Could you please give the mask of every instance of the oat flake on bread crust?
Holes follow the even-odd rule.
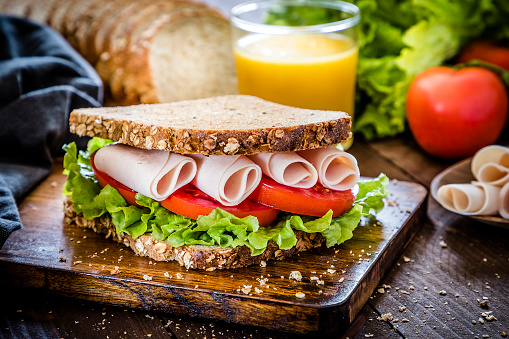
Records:
[[[253,154],[263,152],[284,152],[326,147],[350,138],[351,117],[345,112],[313,110],[290,107],[266,101],[255,97],[242,95],[231,95],[210,98],[159,104],[150,104],[121,107],[88,108],[74,110],[70,117],[70,131],[80,136],[85,136],[106,138],[139,148],[163,150],[182,154],[199,153],[207,155],[236,154]]]

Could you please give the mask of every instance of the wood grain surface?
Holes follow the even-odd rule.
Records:
[[[330,338],[505,338],[509,332],[509,246],[509,231],[488,226],[446,211],[433,200],[428,198],[427,217],[423,219],[416,235],[379,283],[345,333],[320,336]],[[58,295],[45,288],[12,287],[25,282],[18,280],[9,282],[8,274],[0,268],[3,307],[0,308],[0,338],[229,338],[233,339],[254,338],[286,339],[291,338],[316,338],[316,335],[297,335],[258,327],[239,325],[183,315],[115,306]],[[394,179],[419,183],[428,187],[434,176],[456,161],[432,158],[421,151],[409,133],[397,138],[367,143],[357,138],[351,151],[359,161],[363,176],[375,176],[382,171]],[[31,270],[42,279],[39,286],[44,286],[44,276],[40,268]],[[254,311],[251,316],[258,317]]]
[[[63,224],[62,198],[62,186],[65,180],[60,163],[56,163],[52,174],[24,200],[19,208],[24,228],[14,233],[0,252],[0,268],[4,273],[1,279],[11,285],[35,288],[77,298],[107,304],[216,320],[297,333],[322,332],[333,333],[345,330],[365,303],[378,284],[380,279],[416,232],[424,213],[423,202],[428,192],[418,184],[394,181],[388,186],[390,192],[386,208],[374,218],[365,220],[354,232],[354,238],[339,246],[312,250],[282,261],[268,262],[266,267],[257,266],[240,269],[215,271],[187,270],[174,262],[158,262],[136,255],[127,248],[87,229]],[[298,271],[302,276],[301,282],[290,277],[291,271]]]

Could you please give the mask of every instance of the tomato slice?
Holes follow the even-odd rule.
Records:
[[[260,226],[266,226],[271,225],[278,215],[279,210],[245,199],[240,205],[232,206],[224,206],[208,195],[204,193],[189,183],[175,192],[166,199],[160,202],[162,206],[175,213],[186,216],[195,220],[200,215],[207,215],[213,210],[218,207],[240,218],[251,215],[257,217]]]
[[[165,208],[175,213],[192,219],[196,219],[201,215],[207,215],[213,210],[218,207],[240,218],[251,215],[257,217],[260,226],[267,226],[272,224],[279,214],[279,210],[248,200],[244,200],[241,204],[234,206],[224,206],[211,197],[190,184],[189,184],[176,191],[168,198],[159,202]],[[135,196],[137,192],[119,182],[104,172],[97,170],[94,163],[95,153],[91,155],[91,164],[95,175],[102,188],[108,184],[117,189],[119,192],[129,204],[139,206],[136,202]]]
[[[358,191],[358,185],[353,189],[342,191],[336,191],[328,189],[318,183],[314,187],[307,189],[296,188],[282,185],[264,175],[259,185],[255,191],[250,195],[249,199],[276,209],[292,213],[320,217],[326,214],[329,210],[333,210],[333,216],[336,217],[341,215],[350,209],[354,202]]]

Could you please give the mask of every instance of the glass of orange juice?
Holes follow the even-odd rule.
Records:
[[[231,12],[235,60],[240,93],[256,96],[271,101],[291,106],[313,109],[345,111],[353,117],[354,112],[355,90],[358,49],[356,29],[360,19],[359,9],[353,4],[341,1],[301,0],[266,0],[247,2],[234,7]],[[320,24],[310,22],[318,17]]]

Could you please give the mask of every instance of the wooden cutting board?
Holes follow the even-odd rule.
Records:
[[[47,292],[114,305],[206,318],[297,333],[324,332],[339,332],[347,328],[377,286],[382,277],[415,234],[425,214],[426,189],[420,185],[408,182],[391,182],[387,206],[375,219],[369,220],[354,231],[354,238],[338,246],[312,250],[282,261],[268,261],[266,267],[257,266],[232,270],[218,270],[211,272],[187,270],[174,262],[157,262],[136,255],[126,247],[87,229],[63,225],[63,206],[62,186],[66,179],[62,172],[62,167],[57,165],[50,177],[39,185],[19,206],[24,228],[13,233],[0,251],[0,281],[5,284],[34,288]],[[299,271],[302,276],[301,282],[290,278],[291,271]]]

